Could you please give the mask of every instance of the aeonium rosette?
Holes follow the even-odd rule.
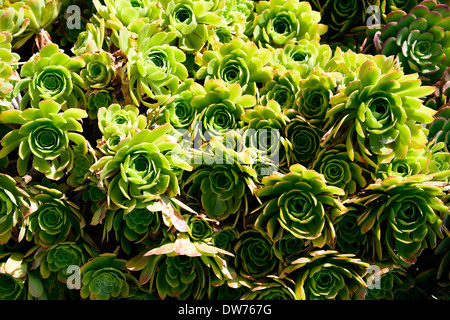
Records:
[[[85,138],[76,132],[82,132],[82,127],[79,120],[87,117],[86,111],[81,109],[72,108],[60,113],[61,105],[54,101],[50,100],[44,100],[39,103],[38,108],[29,108],[24,111],[14,110],[5,111],[0,114],[0,122],[5,123],[12,123],[20,125],[20,129],[16,129],[10,132],[2,139],[1,143],[3,147],[0,152],[0,158],[7,155],[14,149],[19,148],[19,157],[17,163],[17,169],[20,176],[27,174],[28,160],[32,157],[32,166],[44,174],[49,178],[54,179],[60,179],[64,174],[65,170],[70,170],[73,164],[73,150],[70,144],[71,142],[78,146],[79,150],[83,153],[87,153],[87,144]]]
[[[218,10],[217,14],[221,18],[222,22],[222,26],[216,29],[224,28],[230,32],[234,36],[242,37],[244,32],[247,25],[247,19],[252,15],[254,7],[254,2],[250,0],[238,0],[234,1],[224,1],[223,7]],[[225,43],[224,41],[220,41],[218,42]]]
[[[117,259],[117,253],[103,253],[84,264],[80,270],[82,280],[82,284],[80,292],[81,297],[85,299],[89,297],[90,300],[110,300],[123,298],[127,298],[130,292],[130,287],[137,286],[137,280],[126,269],[126,261],[122,259]]]
[[[258,175],[262,174],[266,169],[270,170],[270,167],[264,167],[273,165],[274,166],[284,163],[285,159],[284,138],[281,134],[282,130],[290,120],[283,112],[279,104],[274,100],[270,100],[264,105],[257,105],[251,109],[247,109],[241,118],[245,124],[244,128],[243,137],[245,145],[254,150],[260,157],[256,162],[255,167],[259,167],[257,171]]]
[[[53,100],[62,105],[63,109],[72,108],[76,108],[81,105],[85,105],[86,101],[83,89],[85,85],[83,80],[77,72],[85,66],[85,62],[79,57],[71,57],[60,51],[58,45],[51,43],[42,48],[37,55],[35,55],[22,66],[20,73],[22,79],[14,89],[14,95],[17,96],[19,92],[26,88],[28,89],[21,102],[21,109],[23,110],[28,107],[29,102],[33,108],[37,108],[40,100]]]
[[[80,75],[84,81],[87,87],[91,89],[103,89],[107,87],[114,78],[116,74],[115,70],[112,65],[112,60],[110,55],[106,52],[102,52],[98,53],[86,53],[80,56],[84,61],[86,65],[84,69],[81,70]]]
[[[300,86],[301,77],[299,72],[295,70],[286,70],[288,71],[274,73],[273,79],[269,81],[261,88],[260,93],[260,101],[262,105],[266,105],[269,100],[275,100],[280,106],[282,110],[286,110],[294,108],[296,94],[300,89],[299,84]]]
[[[418,73],[423,82],[431,85],[440,80],[445,70],[450,64],[448,57],[450,53],[450,45],[448,39],[450,28],[447,22],[450,16],[450,8],[448,4],[444,4],[437,1],[426,0],[406,11],[400,10],[396,10],[389,13],[385,18],[385,24],[382,25],[382,29],[377,31],[374,36],[374,44],[378,52],[386,56],[391,55],[397,56],[405,73]]]
[[[7,257],[6,261],[0,262],[0,300],[25,300],[27,297],[27,291],[26,281],[28,268],[28,264],[23,260],[24,254],[19,252],[14,252],[10,254],[2,252],[2,260]]]
[[[386,259],[386,255],[402,266],[408,266],[415,262],[425,248],[434,248],[438,238],[443,238],[444,232],[449,234],[443,224],[443,217],[448,214],[448,209],[441,200],[444,182],[440,181],[432,181],[432,175],[424,175],[420,174],[406,177],[392,176],[383,180],[377,181],[366,188],[368,195],[348,201],[360,205],[364,208],[358,220],[361,232],[368,233],[374,244],[372,250],[372,256],[380,259]]]
[[[242,128],[243,124],[241,118],[245,111],[255,105],[256,101],[255,97],[248,94],[244,94],[240,85],[236,84],[230,84],[226,85],[222,80],[209,80],[204,84],[205,93],[197,96],[192,99],[191,104],[197,111],[198,115],[194,121],[193,134],[195,135],[199,134],[204,140],[210,140],[212,136],[223,136],[229,131]]]
[[[161,16],[162,22],[170,31],[174,31],[177,36],[177,46],[184,51],[196,53],[204,46],[212,27],[217,27],[221,24],[221,20],[214,10],[214,4],[212,1],[196,0],[180,0],[176,1],[172,0],[163,0],[159,2],[163,8]]]
[[[186,68],[183,64],[186,58],[185,53],[178,48],[169,44],[174,40],[176,36],[175,32],[159,32],[154,24],[145,24],[139,31],[137,35],[137,41],[131,41],[132,38],[130,32],[125,28],[121,29],[120,36],[120,48],[127,57],[126,71],[123,76],[128,84],[128,88],[131,99],[136,106],[142,104],[147,107],[158,106],[166,102],[172,94],[176,93],[182,81],[186,80],[188,76],[188,72]]]
[[[348,300],[353,299],[364,300],[367,286],[363,278],[368,272],[369,264],[360,260],[352,254],[345,254],[332,250],[313,250],[306,257],[302,257],[292,262],[290,266],[286,267],[283,271],[282,279],[286,276],[295,281],[295,291],[296,299],[303,300],[312,300],[316,299],[321,300],[333,299],[338,300]]]
[[[127,264],[128,269],[134,271],[141,271],[138,283],[142,286],[148,283],[150,293],[155,289],[159,296],[163,300],[169,297],[181,300],[189,299],[200,300],[205,297],[210,298],[212,285],[217,282],[221,282],[233,279],[233,270],[228,266],[227,262],[222,255],[233,255],[226,251],[212,246],[203,241],[195,240],[191,241],[187,232],[179,232],[174,241],[169,238],[164,239],[161,244],[147,252],[141,252],[136,256],[130,259]]]
[[[68,279],[72,274],[69,268],[71,266],[81,266],[87,262],[88,258],[94,255],[92,248],[85,244],[76,242],[66,241],[68,242],[62,242],[51,246],[47,248],[41,247],[37,249],[34,255],[35,263],[38,268],[43,279],[49,279],[56,280],[66,283]]]
[[[191,103],[194,97],[205,94],[205,90],[203,86],[193,81],[193,79],[187,79],[184,83],[172,97],[169,102],[161,106],[161,113],[165,116],[157,123],[169,123],[176,129],[183,129],[190,130],[198,111]]]
[[[365,36],[366,24],[368,20],[370,5],[374,5],[379,2],[372,0],[358,1],[360,0],[336,1],[336,2],[320,0],[315,0],[311,1],[314,9],[320,11],[323,20],[328,26],[327,32],[322,36],[332,40],[337,40],[344,36],[348,38],[361,32],[363,38]]]
[[[319,40],[312,40],[302,39],[298,41],[288,41],[282,48],[278,48],[272,51],[272,58],[270,63],[278,70],[295,70],[299,72],[302,79],[306,79],[313,72],[316,67],[324,68],[331,57],[333,53],[329,45],[325,44],[321,44]]]
[[[298,41],[302,39],[313,40],[320,39],[320,35],[324,34],[327,30],[327,26],[319,23],[321,20],[321,16],[320,12],[312,10],[311,5],[306,1],[292,0],[288,1],[280,0],[270,0],[268,1],[260,1],[255,7],[257,15],[251,28],[252,30],[253,41],[261,46],[278,47],[282,47],[290,40]],[[249,32],[246,33],[250,36]]]
[[[18,63],[20,56],[16,53],[11,51],[11,43],[13,39],[12,35],[8,32],[4,31],[0,33],[0,110],[5,110],[13,108],[11,103],[12,99],[12,93],[15,85],[20,79],[19,75],[17,71],[18,67]]]
[[[321,140],[324,134],[321,130],[314,126],[299,115],[296,115],[283,129],[281,133],[284,139],[284,151],[286,154],[286,161],[289,166],[298,163],[306,165],[313,161],[320,147]]]
[[[147,120],[145,116],[140,114],[138,108],[133,105],[122,106],[118,104],[113,104],[106,107],[101,107],[97,113],[98,125],[99,129],[102,134],[102,138],[96,141],[101,152],[107,155],[113,155],[117,150],[119,142],[126,137],[131,136],[143,129],[147,126]]]
[[[11,238],[13,234],[13,229],[18,225],[22,224],[23,220],[22,216],[26,207],[25,199],[29,195],[23,191],[23,190],[16,186],[16,181],[11,176],[0,173],[0,184],[2,187],[0,190],[0,245],[7,243]]]
[[[311,124],[319,128],[323,127],[323,122],[327,112],[331,107],[330,100],[334,95],[339,83],[340,75],[339,73],[326,73],[320,68],[316,68],[310,76],[300,81],[299,88],[296,92],[297,93],[295,102],[294,109]]]
[[[221,221],[227,218],[231,215],[236,215],[236,220],[242,211],[245,213],[248,207],[248,191],[253,192],[255,188],[256,171],[251,167],[253,154],[247,154],[245,150],[236,152],[234,148],[229,148],[213,137],[210,143],[212,150],[209,152],[203,151],[195,152],[193,158],[193,163],[198,164],[187,178],[182,188],[187,190],[187,194],[194,199],[201,203],[206,214],[209,218]]]
[[[34,240],[35,244],[44,247],[48,247],[66,241],[77,241],[83,234],[83,228],[85,225],[84,217],[81,215],[79,207],[75,203],[68,201],[63,193],[56,189],[47,188],[43,186],[34,186],[40,192],[32,198],[36,205],[34,209],[25,216],[27,228],[26,233],[26,237],[27,241]]]
[[[290,279],[286,279],[281,280],[277,277],[273,277],[270,282],[266,282],[259,285],[246,292],[241,299],[244,300],[295,300],[295,293],[293,287],[294,282]]]
[[[105,3],[105,6],[98,0],[93,0],[98,15],[106,20],[111,20],[110,25],[114,26],[118,25],[127,27],[138,19],[142,19],[142,21],[151,21],[159,17],[160,9],[153,0],[111,0],[101,1]]]
[[[87,108],[88,115],[90,119],[96,119],[97,117],[98,110],[102,108],[102,107],[109,106],[113,103],[113,99],[112,94],[113,90],[112,88],[108,88],[106,89],[94,90],[87,95]]]
[[[120,241],[122,250],[129,255],[133,244],[137,244],[145,241],[147,237],[158,232],[160,228],[162,220],[161,212],[163,208],[159,202],[153,201],[144,202],[140,201],[136,205],[130,212],[124,209],[116,210],[109,210],[106,214],[105,220],[112,221],[112,225],[104,224],[103,232],[103,236],[108,242],[109,238],[108,231],[113,230],[117,241]]]
[[[255,222],[255,227],[267,231],[269,237],[275,241],[279,240],[284,233],[288,232],[301,239],[311,240],[314,246],[321,247],[327,244],[332,245],[335,241],[335,231],[332,221],[339,216],[347,211],[337,196],[344,195],[343,189],[334,186],[328,185],[323,175],[313,170],[309,170],[299,164],[290,166],[290,172],[285,175],[276,174],[263,178],[262,182],[263,186],[257,193],[263,202],[260,208],[262,210]]]
[[[178,194],[179,190],[178,180],[173,170],[173,166],[181,167],[186,170],[191,170],[190,166],[182,160],[174,155],[170,157],[166,157],[163,152],[169,150],[176,150],[178,144],[169,140],[166,133],[174,128],[167,124],[152,130],[146,129],[142,130],[131,137],[127,137],[119,142],[116,153],[110,156],[105,156],[100,159],[90,168],[97,174],[108,190],[107,199],[109,207],[113,204],[119,208],[126,209],[128,213],[135,207],[138,202],[145,201],[156,200],[160,195],[165,194],[170,198]]]
[[[275,254],[273,247],[273,241],[263,232],[253,229],[246,229],[240,233],[234,248],[235,255],[234,262],[237,272],[245,278],[253,280],[263,278],[269,275],[278,273],[280,265],[280,262]]]
[[[333,147],[325,148],[318,152],[317,156],[312,165],[313,169],[322,174],[323,174],[328,184],[336,186],[345,190],[346,195],[351,195],[355,193],[360,189],[366,186],[367,183],[366,178],[368,178],[368,171],[362,157],[355,153],[355,160],[351,161],[346,151],[345,145],[340,144]]]
[[[196,63],[201,67],[196,73],[196,79],[205,79],[205,81],[212,79],[221,79],[227,84],[239,84],[242,88],[244,94],[255,94],[259,91],[257,84],[262,84],[268,81],[272,78],[272,70],[269,64],[271,57],[271,52],[267,49],[258,48],[252,41],[245,41],[240,38],[236,37],[229,43],[225,43],[217,50],[209,50],[200,55],[196,55]]]
[[[435,91],[433,87],[423,86],[417,74],[404,74],[393,56],[387,57],[380,55],[369,58],[363,55],[358,55],[360,61],[352,67],[356,77],[337,93],[330,101],[332,108],[327,111],[325,118],[325,130],[328,130],[323,142],[341,142],[346,144],[350,159],[354,160],[354,151],[358,150],[360,155],[371,165],[376,167],[378,163],[388,162],[394,155],[398,158],[404,158],[409,148],[419,149],[425,147],[427,140],[423,125],[431,122],[436,111],[424,106],[421,98]]]

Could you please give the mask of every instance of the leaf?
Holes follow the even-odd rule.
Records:
[[[175,228],[176,229],[181,232],[187,232],[187,226],[186,222],[182,216],[178,211],[172,204],[170,201],[170,199],[165,196],[162,196],[162,208],[163,206],[162,213],[167,217],[168,217],[171,222]]]
[[[149,262],[151,258],[152,257],[146,256],[144,252],[141,252],[136,256],[127,261],[127,269],[128,269],[132,271],[139,271],[145,268],[146,266]]]
[[[167,254],[170,253],[174,252],[173,246],[174,248],[174,243],[168,243],[156,248],[155,248],[151,250],[144,254],[144,256],[157,255]]]
[[[195,245],[191,242],[188,234],[186,233],[180,233],[177,238],[173,246],[173,248],[174,252],[180,255],[186,255],[192,257],[202,256],[201,255],[201,253],[196,249]]]
[[[32,273],[28,273],[28,276],[29,292],[33,297],[38,298],[42,296],[44,292],[42,283],[38,277],[37,277]]]
[[[22,253],[16,252],[12,254],[11,254],[4,266],[6,273],[10,274],[14,274],[14,273],[21,265],[23,260],[24,254]]]

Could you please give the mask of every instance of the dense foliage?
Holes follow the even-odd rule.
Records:
[[[450,173],[450,8],[447,1],[361,0],[344,1],[252,0],[0,0],[0,300],[67,299],[200,300],[341,299],[352,300],[449,299],[450,277],[449,185]]]

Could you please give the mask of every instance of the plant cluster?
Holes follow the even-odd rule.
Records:
[[[95,0],[91,2],[59,0],[0,0],[0,300],[48,299],[133,300],[183,299],[206,300],[298,300],[335,299],[356,300],[449,299],[450,273],[449,179],[450,175],[450,6],[444,1],[367,0],[363,1],[291,0]]]

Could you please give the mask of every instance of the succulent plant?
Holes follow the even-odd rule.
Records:
[[[211,242],[214,232],[212,227],[209,221],[204,218],[206,217],[191,215],[185,215],[184,219],[185,219],[187,227],[187,232],[193,241],[198,241]]]
[[[23,262],[23,253],[18,253],[7,254],[8,257],[5,262],[0,262],[0,300],[25,300],[27,296],[26,279],[28,267],[26,263]]]
[[[295,102],[296,98],[296,94],[300,89],[300,84],[301,78],[300,73],[295,70],[289,70],[282,73],[275,73],[272,80],[268,81],[260,91],[260,101],[262,105],[266,105],[269,100],[275,100],[280,106],[282,110],[286,110],[293,109]]]
[[[325,299],[348,300],[352,298],[364,299],[366,284],[363,279],[370,265],[362,261],[351,254],[342,254],[333,250],[314,250],[309,253],[308,256],[300,258],[292,262],[292,264],[283,270],[283,274],[295,279],[295,295],[297,299],[302,300]]]
[[[87,87],[91,89],[102,89],[106,88],[115,77],[115,71],[112,65],[112,60],[107,52],[99,52],[101,53],[94,54],[90,53],[81,55],[81,57],[85,63],[85,68],[81,70],[80,75],[84,82]]]
[[[233,1],[224,1],[224,6],[218,9],[217,14],[221,18],[222,22],[222,26],[225,25],[229,28],[226,29],[231,29],[230,32],[236,36],[240,37],[244,37],[244,32],[247,26],[247,21],[253,13],[254,6],[254,2],[249,0],[235,0]],[[226,42],[220,41],[222,43]]]
[[[130,253],[132,243],[141,243],[151,234],[156,233],[160,227],[162,218],[161,214],[162,206],[155,202],[151,202],[147,203],[138,203],[134,209],[127,213],[124,209],[109,212],[106,218],[108,220],[113,224],[106,223],[104,232],[106,234],[108,226],[113,229],[114,229],[116,240],[120,241],[122,249],[126,252]]]
[[[345,1],[303,0],[0,0],[0,300],[404,300],[449,300],[450,156],[448,144],[450,93],[449,34],[450,9],[448,0],[351,0]],[[276,311],[247,303],[224,308],[224,313],[268,314]],[[183,303],[177,313],[192,314],[193,308]]]
[[[365,210],[361,206],[350,204],[345,206],[348,211],[344,214],[336,218],[333,222],[336,232],[336,247],[338,251],[357,255],[359,257],[367,255],[369,240],[368,242],[369,234],[361,232],[358,222],[362,211]]]
[[[136,271],[142,270],[138,281],[142,285],[149,283],[149,292],[154,292],[155,288],[158,295],[163,301],[167,297],[175,298],[181,300],[190,299],[199,300],[206,296],[211,296],[211,283],[216,280],[222,281],[231,280],[232,276],[226,261],[220,256],[223,254],[231,254],[223,250],[208,245],[204,242],[198,241],[190,242],[188,233],[179,233],[175,242],[166,242],[159,246],[145,253],[132,258],[128,263],[128,269]]]
[[[443,142],[444,144],[445,151],[448,152],[450,151],[450,123],[449,119],[450,119],[450,105],[445,105],[439,109],[435,115],[433,122],[429,124],[429,129],[428,138],[433,139],[436,143]]]
[[[13,48],[17,49],[21,47],[31,38],[35,35],[35,40],[39,48],[41,48],[50,42],[51,42],[50,35],[47,30],[50,29],[51,24],[56,20],[61,8],[62,2],[57,0],[29,0],[27,1],[14,1],[4,13],[8,14],[4,17],[5,21],[1,31],[9,31],[15,38]]]
[[[299,72],[302,79],[306,79],[313,72],[316,67],[325,68],[329,60],[332,56],[332,50],[330,46],[326,44],[322,44],[317,40],[312,40],[302,39],[298,41],[289,41],[281,48],[272,51],[272,59],[271,63],[277,70],[295,70]]]
[[[362,1],[352,0],[345,2],[335,2],[323,0],[312,0],[312,5],[314,9],[319,11],[322,17],[322,21],[326,22],[328,27],[327,32],[322,36],[331,40],[338,39],[344,35],[346,36],[353,35],[362,29],[364,35],[368,14],[367,8],[371,5],[377,4],[379,2],[372,0],[364,0]]]
[[[127,57],[128,61],[126,67],[126,78],[129,83],[129,93],[136,106],[142,104],[149,107],[165,103],[169,97],[177,92],[181,82],[187,79],[188,75],[187,69],[183,64],[187,56],[178,48],[169,44],[176,38],[176,32],[158,32],[155,25],[149,24],[145,24],[139,31],[137,37],[136,46],[133,46],[130,40],[130,33],[126,28],[121,29],[120,36],[120,48]]]
[[[17,65],[20,58],[18,54],[11,51],[11,42],[13,38],[10,33],[5,31],[0,33],[0,110],[7,110],[13,108],[12,103],[12,93],[15,85],[20,79],[17,70]]]
[[[97,174],[108,190],[107,200],[110,206],[113,204],[119,208],[126,209],[129,213],[140,201],[145,201],[156,200],[159,195],[166,194],[169,198],[177,195],[179,191],[178,181],[176,176],[173,172],[169,160],[161,152],[175,148],[177,143],[167,141],[167,132],[173,128],[168,124],[152,130],[146,129],[140,131],[132,137],[128,137],[120,141],[117,147],[117,151],[114,155],[101,157],[91,168]],[[181,165],[184,161],[172,157],[171,162],[177,161],[177,165]],[[186,163],[184,168],[190,170],[191,167]]]
[[[320,148],[320,144],[325,132],[316,128],[309,122],[300,116],[296,116],[283,128],[282,135],[285,141],[284,146],[288,166],[298,163],[306,165],[313,161]]]
[[[130,285],[137,285],[137,281],[126,269],[126,261],[121,259],[116,259],[116,254],[110,253],[104,253],[89,261],[81,267],[82,284],[80,294],[82,298],[89,298],[91,300],[109,300],[123,298],[127,297],[130,289]]]
[[[9,132],[1,141],[3,147],[0,152],[0,158],[7,155],[14,149],[19,148],[19,157],[17,163],[17,172],[22,176],[26,174],[28,166],[28,161],[32,155],[32,166],[52,179],[59,179],[64,175],[64,171],[71,169],[73,162],[73,150],[70,144],[71,142],[75,144],[83,154],[87,154],[87,144],[85,138],[76,132],[82,132],[82,125],[77,121],[88,116],[84,110],[73,108],[60,113],[61,105],[52,100],[44,100],[39,103],[38,109],[30,108],[23,111],[15,110],[11,110],[0,113],[0,122],[5,123],[12,123],[20,125],[20,129],[16,129]]]
[[[74,159],[72,168],[69,170],[69,174],[67,178],[67,184],[75,188],[80,188],[78,187],[84,186],[84,184],[90,174],[89,168],[94,164],[97,159],[95,152],[89,144],[88,147],[88,151],[84,153],[84,150],[80,150],[79,146],[74,146],[73,150],[74,154]]]
[[[212,1],[198,0],[183,0],[179,1],[169,0],[159,1],[163,9],[161,14],[162,24],[166,26],[170,31],[174,31],[177,36],[177,46],[184,51],[196,53],[201,50],[205,44],[212,27],[217,27],[221,24],[221,20],[214,10],[214,4]]]
[[[76,56],[80,56],[85,53],[95,53],[101,51],[105,43],[105,20],[99,20],[98,24],[90,23],[87,24],[85,30],[79,33],[76,41],[71,49],[71,50]]]
[[[286,154],[284,146],[287,143],[282,135],[282,130],[290,120],[283,112],[279,104],[274,100],[270,100],[264,105],[258,105],[245,111],[241,118],[245,124],[243,136],[244,142],[248,147],[253,149],[260,156],[256,161],[255,166],[262,165],[256,173],[261,176],[270,174],[270,172],[266,172],[272,169],[266,165],[272,165],[276,167],[284,162]]]
[[[41,100],[53,100],[62,105],[63,109],[72,108],[76,108],[87,103],[82,89],[84,86],[84,82],[77,72],[85,65],[84,61],[77,57],[71,57],[60,51],[58,45],[51,43],[42,48],[38,54],[24,64],[21,69],[20,74],[23,79],[17,85],[14,90],[14,96],[27,87],[28,90],[21,101],[21,110],[28,108],[28,102],[34,108],[38,108],[38,105]]]
[[[268,64],[271,58],[269,49],[260,49],[253,43],[249,41],[246,42],[236,36],[230,43],[225,43],[219,50],[215,51],[208,50],[199,58],[196,57],[197,64],[201,66],[196,75],[196,79],[205,79],[205,82],[211,79],[221,79],[227,84],[239,84],[242,88],[244,94],[254,94],[258,92],[257,83],[261,84],[269,81],[272,77],[271,69]]]
[[[53,245],[43,250],[37,250],[34,255],[35,261],[40,261],[39,267],[40,273],[43,279],[49,278],[52,274],[56,276],[59,281],[66,283],[71,274],[69,266],[83,266],[94,252],[90,252],[90,248],[85,244],[74,242],[61,242],[61,243]]]
[[[4,174],[0,174],[0,185],[3,187],[0,191],[0,244],[6,244],[11,238],[13,229],[18,225],[23,224],[23,211],[26,206],[24,200],[28,195],[16,185],[16,181],[11,176]]]
[[[82,235],[85,222],[84,218],[81,214],[78,207],[72,202],[64,199],[64,194],[58,190],[54,189],[50,189],[42,186],[36,186],[41,192],[33,197],[37,207],[36,209],[25,217],[27,226],[26,237],[27,241],[34,240],[35,244],[39,245],[43,247],[47,247],[67,241],[77,241]]]
[[[246,110],[252,107],[256,104],[256,100],[254,96],[243,94],[242,88],[237,84],[230,84],[226,85],[222,80],[211,80],[205,83],[204,88],[206,93],[203,95],[198,95],[192,98],[191,104],[197,111],[198,115],[194,121],[194,126],[193,131],[194,135],[199,134],[205,140],[210,140],[212,136],[223,136],[228,131],[234,130],[242,127],[241,117]]]
[[[23,2],[21,4],[20,2],[17,4],[12,4],[8,6],[2,4],[0,11],[1,15],[0,19],[1,23],[0,32],[4,33],[5,32],[9,33],[12,37],[11,38],[12,41],[14,37],[15,43],[17,40],[25,30],[30,22],[30,20],[25,18]],[[14,47],[19,47],[22,45],[20,43]]]
[[[274,243],[274,248],[275,254],[278,258],[283,264],[283,266],[287,266],[290,262],[294,261],[296,257],[300,256],[303,252],[310,245],[306,245],[306,241],[295,236],[291,233],[284,233],[278,241]]]
[[[351,202],[362,205],[364,209],[358,221],[362,233],[366,233],[371,230],[370,236],[373,242],[372,255],[380,260],[387,259],[386,254],[395,262],[403,266],[408,266],[415,262],[425,248],[435,248],[437,238],[442,238],[444,230],[441,216],[448,214],[448,209],[440,199],[442,192],[439,181],[432,183],[428,183],[433,177],[425,175],[415,175],[410,177],[393,176],[369,185],[366,189],[370,194],[366,196],[352,200]]]
[[[238,237],[238,233],[236,229],[231,225],[225,225],[222,230],[218,231],[220,232],[215,232],[212,237],[212,244],[216,247],[223,249],[230,252],[235,241]]]
[[[386,16],[382,30],[376,32],[374,36],[374,44],[379,53],[387,56],[392,55],[397,56],[405,73],[418,73],[423,82],[427,84],[433,84],[441,78],[444,71],[449,66],[447,56],[450,49],[448,42],[448,33],[449,29],[446,23],[446,18],[450,17],[450,9],[448,4],[438,4],[438,2],[433,0],[426,0],[406,11],[400,10],[393,11]]]
[[[406,75],[396,63],[393,57],[378,55],[370,59],[360,55],[362,64],[356,63],[354,71],[356,75],[356,79],[350,82],[329,100],[333,108],[327,111],[324,129],[328,131],[323,142],[341,142],[346,144],[349,157],[353,161],[355,149],[370,164],[375,167],[377,163],[388,162],[394,155],[398,158],[404,158],[409,148],[419,149],[425,147],[427,140],[422,124],[431,123],[435,111],[423,105],[421,98],[433,92],[435,88],[422,85],[416,74]]]
[[[295,300],[295,294],[292,288],[292,283],[286,284],[286,282],[278,279],[274,278],[271,282],[262,284],[255,287],[251,290],[246,292],[242,298],[242,300],[265,300],[263,301],[272,300]]]
[[[372,283],[372,286],[367,292],[366,300],[394,300],[394,293],[398,287],[404,285],[404,283],[408,283],[405,278],[406,278],[407,274],[405,270],[401,268],[394,265],[384,264],[379,263],[374,265],[380,269],[380,273],[375,275],[380,278],[374,286]],[[365,281],[370,283],[369,277],[374,277],[375,274],[366,273],[367,281]]]
[[[192,99],[198,95],[204,94],[205,92],[202,86],[198,86],[193,83],[188,89],[180,92],[173,97],[170,102],[162,106],[162,113],[164,114],[164,118],[160,121],[166,121],[163,123],[169,123],[176,129],[189,129],[193,122],[197,114],[198,110],[196,110],[192,104]],[[186,81],[185,84],[189,82]]]
[[[114,101],[112,95],[112,90],[108,88],[108,89],[95,90],[88,94],[87,99],[87,107],[88,115],[90,119],[96,119],[97,117],[98,112],[102,107],[106,108],[112,105]]]
[[[313,10],[310,4],[306,1],[293,0],[289,1],[273,0],[261,1],[255,5],[256,15],[252,28],[252,40],[260,46],[282,47],[290,40],[298,41],[302,39],[313,40],[320,39],[320,36],[327,31],[327,26],[320,24],[321,16],[319,12]]]
[[[98,110],[98,114],[97,116],[99,129],[103,135],[106,138],[115,133],[122,133],[125,135],[133,135],[146,127],[146,120],[145,116],[139,114],[138,108],[132,105],[122,106],[118,104],[112,104],[107,107],[103,107]]]
[[[335,230],[332,222],[335,217],[345,213],[346,209],[340,201],[337,196],[344,195],[344,191],[340,188],[328,185],[323,175],[313,170],[308,170],[300,164],[290,166],[290,171],[287,175],[274,174],[262,180],[263,187],[256,193],[263,199],[262,211],[255,222],[255,227],[267,230],[269,237],[275,241],[282,237],[283,232],[288,232],[301,239],[312,240],[314,246],[321,247],[326,244],[330,245],[335,242]]]
[[[227,149],[222,145],[213,143],[214,148],[213,153],[200,152],[194,155],[193,163],[205,163],[194,169],[185,182],[187,194],[200,202],[207,216],[212,219],[216,219],[220,221],[240,212],[243,206],[246,207],[247,199],[246,188],[253,190],[254,180],[256,176],[256,172],[246,163],[244,154],[236,154],[233,149]]]
[[[345,145],[341,144],[331,148],[323,149],[319,151],[312,165],[313,169],[322,174],[323,174],[328,184],[344,189],[346,194],[354,194],[360,189],[365,187],[367,183],[366,179],[368,175],[368,171],[365,167],[364,162],[361,156],[357,155],[355,161],[350,161]]]
[[[383,12],[386,12],[400,10],[408,11],[413,7],[419,4],[419,1],[415,0],[410,1],[400,0],[384,0],[386,1],[382,1],[383,8]]]
[[[150,0],[108,0],[104,1],[94,0],[93,3],[97,11],[96,14],[105,20],[108,27],[112,29],[113,33],[119,31],[123,26],[132,29],[139,25],[139,22],[144,23],[152,22],[160,18],[161,10],[156,1]]]
[[[339,77],[334,73],[325,73],[321,68],[316,68],[312,74],[304,80],[302,79],[299,84],[299,90],[295,91],[298,92],[295,98],[295,104],[293,104],[291,108],[295,109],[306,120],[311,124],[319,128],[322,127],[327,112],[331,107],[330,101],[334,95],[339,83]]]
[[[252,229],[248,229],[240,233],[234,248],[235,255],[234,262],[237,272],[245,278],[254,279],[262,278],[271,274],[277,274],[279,266],[280,266],[279,261],[272,247],[273,243],[271,239],[262,232]]]

